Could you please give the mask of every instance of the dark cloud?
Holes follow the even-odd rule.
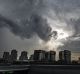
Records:
[[[72,25],[73,27],[74,25],[75,32],[75,36],[80,36],[80,18],[76,19],[71,19]]]
[[[80,41],[69,41],[71,42],[67,42],[64,46],[59,49],[63,50],[67,50],[76,51],[80,51]]]
[[[10,20],[5,18],[3,16],[0,17],[0,27],[6,27],[9,28],[11,32],[14,33],[14,34],[19,36],[23,38],[30,38],[33,37],[35,34],[38,35],[41,39],[45,41],[48,41],[51,37],[50,35],[51,35],[51,28],[47,22],[47,20],[42,17],[42,16],[36,14],[36,15],[33,14],[28,20],[24,21],[25,23],[22,24],[21,25],[16,24]],[[54,33],[54,32],[53,33]],[[56,33],[56,32],[55,32]],[[56,34],[55,34],[56,35]]]

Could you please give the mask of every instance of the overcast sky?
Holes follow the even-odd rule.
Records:
[[[37,49],[52,50],[57,50],[55,51],[62,50],[69,50],[73,52],[80,52],[80,0],[0,0],[0,50],[1,52],[5,51],[9,51],[13,49],[14,48],[18,50],[20,56],[20,52],[24,50],[28,51],[29,55],[33,53],[33,50]],[[74,53],[74,55],[79,56],[79,53]]]

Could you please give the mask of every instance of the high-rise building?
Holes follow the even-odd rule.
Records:
[[[34,54],[30,55],[30,56],[29,60],[32,61],[34,60]]]
[[[4,52],[3,55],[3,59],[7,61],[9,61],[10,56],[9,52]]]
[[[43,50],[35,50],[34,53],[34,61],[44,61],[45,59],[45,51]]]
[[[78,59],[78,63],[80,64],[80,56]]]
[[[67,50],[63,50],[65,51],[60,51],[59,54],[59,59],[62,63],[63,62],[67,64],[71,63],[71,51]]]
[[[13,49],[11,52],[11,53],[10,57],[11,61],[16,61],[17,59],[17,53],[16,49]]]
[[[64,56],[64,51],[60,51],[59,54],[59,60],[63,61],[65,57]]]
[[[48,51],[50,52],[46,52],[45,57],[46,61],[53,62],[55,61],[55,57],[56,53],[55,51]]]
[[[21,53],[21,57],[20,55],[19,60],[24,61],[24,60],[28,60],[27,53],[26,51],[22,51]]]

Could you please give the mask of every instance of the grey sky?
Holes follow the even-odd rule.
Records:
[[[19,52],[23,50],[27,50],[29,53],[30,54],[34,51],[32,50],[43,48],[45,46],[46,50],[47,44],[49,47],[53,47],[53,49],[58,48],[61,50],[66,49],[73,51],[80,51],[80,19],[80,0],[0,0],[0,15],[8,19],[9,19],[20,26],[21,26],[25,27],[17,30],[22,32],[19,33],[17,34],[11,32],[11,31],[12,30],[7,27],[0,28],[0,50],[3,51],[9,51],[13,48],[16,48]],[[35,27],[36,29],[34,30],[33,31],[29,23],[29,27],[26,26],[27,22],[27,20],[29,20],[32,15],[33,15],[36,14],[42,17],[41,19],[46,21],[43,26],[43,23],[37,23],[39,24],[38,27],[39,27],[37,30],[37,24]],[[53,39],[45,43],[44,40],[50,38],[47,38],[50,33],[49,27],[51,27],[51,31],[56,31],[57,33],[57,39]],[[29,34],[30,36],[29,40],[27,37],[25,37],[29,35],[27,35],[24,37],[25,33],[30,33]],[[52,46],[50,43],[52,40]],[[4,24],[0,24],[0,26],[2,25]],[[45,30],[48,29],[48,31]],[[2,18],[0,21],[1,22]],[[45,35],[44,33],[45,31]],[[43,45],[44,43],[44,46]],[[78,55],[79,57],[79,54]]]

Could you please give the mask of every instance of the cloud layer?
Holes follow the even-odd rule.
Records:
[[[61,46],[60,50],[61,49],[65,49],[74,50],[73,48],[70,48],[76,45],[77,43],[77,48],[74,48],[79,51],[80,45],[79,47],[80,41],[80,0],[10,0],[12,1],[8,0],[0,0],[0,15],[1,13],[0,22],[0,27],[5,26],[7,26],[10,30],[11,31],[16,35],[17,35],[23,38],[27,38],[34,37],[36,35],[43,40],[46,41],[50,40],[50,45],[52,42],[55,48],[57,44],[57,47]],[[54,33],[56,39],[52,39],[52,35],[53,31]],[[37,42],[37,40],[34,41]]]
[[[35,16],[34,14],[29,18],[27,19],[29,20],[25,19],[27,20],[23,22],[25,23],[18,25],[20,24],[16,24],[12,21],[3,17],[4,16],[0,16],[0,28],[6,27],[14,34],[21,37],[22,38],[30,38],[34,36],[35,35],[36,35],[43,40],[46,41],[50,40],[52,34],[57,35],[57,33],[55,31],[51,32],[52,29],[51,28],[47,22],[47,20],[40,16],[36,14]]]

